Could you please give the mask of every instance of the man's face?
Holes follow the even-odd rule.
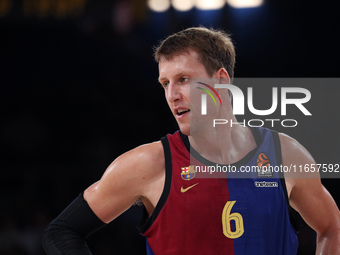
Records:
[[[159,81],[162,85],[165,91],[165,96],[168,104],[178,124],[180,129],[183,134],[190,135],[190,79],[195,78],[205,78],[209,77],[205,68],[199,59],[197,52],[192,49],[187,52],[178,53],[169,60],[162,58],[159,63]]]

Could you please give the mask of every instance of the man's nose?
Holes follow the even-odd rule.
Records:
[[[168,85],[168,89],[167,93],[168,95],[168,100],[172,102],[174,102],[180,99],[181,97],[180,89],[178,85],[173,83],[171,83]]]

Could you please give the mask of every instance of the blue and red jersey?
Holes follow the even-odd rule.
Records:
[[[249,173],[247,178],[241,178],[233,173],[223,173],[216,178],[198,173],[205,166],[214,164],[201,156],[190,146],[188,137],[178,131],[172,135],[168,135],[161,140],[164,148],[166,173],[164,189],[159,202],[150,218],[146,217],[144,223],[140,228],[141,233],[146,237],[148,254],[165,255],[223,254],[228,255],[291,255],[297,253],[298,243],[297,237],[289,216],[289,207],[285,182],[282,175],[278,172],[257,172]],[[253,128],[252,131],[257,144],[257,148],[248,153],[243,159],[227,167],[238,170],[258,166],[259,170],[263,166],[280,166],[282,162],[279,138],[277,133],[263,128]]]

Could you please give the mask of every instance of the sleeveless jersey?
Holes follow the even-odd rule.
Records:
[[[297,253],[298,243],[296,234],[289,218],[287,193],[284,179],[278,172],[266,173],[253,173],[251,178],[227,178],[227,174],[222,178],[199,178],[194,171],[195,167],[212,164],[190,147],[188,137],[178,131],[172,135],[168,135],[162,139],[165,156],[165,164],[166,172],[164,189],[160,199],[152,215],[149,219],[146,212],[144,224],[139,228],[141,232],[147,239],[147,253],[158,255],[193,255],[199,254],[214,255],[218,254],[233,255],[292,255]],[[229,166],[239,170],[243,167],[258,166],[262,164],[269,164],[274,167],[282,165],[281,150],[278,134],[265,128],[251,128],[258,147],[238,162]]]

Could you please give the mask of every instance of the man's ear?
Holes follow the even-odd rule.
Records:
[[[219,80],[219,84],[231,84],[231,80],[229,75],[225,68],[221,68],[216,72],[216,76]],[[229,89],[228,90],[228,99],[231,100],[232,100],[232,95]]]
[[[225,68],[220,68],[216,73],[216,77],[219,78],[219,83],[222,84],[230,84],[230,77],[228,73]]]

